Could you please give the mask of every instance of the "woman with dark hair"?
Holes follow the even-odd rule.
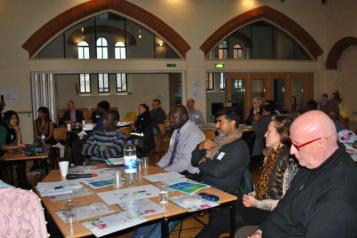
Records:
[[[134,132],[144,132],[146,128],[151,122],[151,117],[149,107],[144,103],[141,104],[140,103],[138,108],[139,114],[137,118],[137,119],[132,128]]]
[[[279,201],[283,197],[290,186],[291,182],[298,170],[298,167],[295,161],[290,155],[290,144],[288,140],[289,130],[293,120],[292,118],[285,116],[275,116],[272,119],[265,134],[266,144],[270,149],[264,160],[264,163],[261,175],[256,185],[256,191],[244,196],[242,200],[238,199],[235,203],[235,226],[236,230],[245,226],[258,226],[263,223],[266,218],[277,205]],[[215,210],[210,214],[209,222],[195,238],[208,237],[217,238],[221,233],[229,230],[229,220],[230,208],[224,208]]]
[[[288,114],[297,114],[298,108],[299,108],[297,104],[296,103],[296,98],[295,96],[291,96],[291,97],[288,109]]]
[[[49,115],[49,111],[47,107],[40,107],[38,110],[38,117],[34,122],[34,132],[35,130],[34,137],[34,141],[36,142],[40,142],[42,134],[44,134],[45,138],[45,144],[51,144],[51,145],[55,143],[55,141],[53,137],[53,133],[54,127],[53,122],[50,118]],[[38,168],[38,160],[34,160],[34,164],[29,171],[33,171]],[[40,168],[43,164],[41,159],[41,164]]]
[[[19,125],[19,120],[18,116],[16,112],[10,110],[5,113],[3,123],[0,127],[0,157],[8,150],[14,150],[25,146],[22,141],[21,131]],[[17,161],[17,167],[18,187],[26,189],[31,189],[32,185],[28,181],[26,175],[26,161]]]
[[[0,108],[0,124],[4,123],[3,122],[2,114],[1,114],[4,109],[6,105],[6,103],[3,95],[1,95]]]

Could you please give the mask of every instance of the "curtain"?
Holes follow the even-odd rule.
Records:
[[[56,86],[56,78],[54,73],[31,73],[31,83],[33,112],[34,120],[37,118],[37,111],[39,107],[47,107],[50,113],[50,117],[53,121],[53,122],[58,124],[58,112]]]

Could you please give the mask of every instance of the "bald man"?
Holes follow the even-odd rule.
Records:
[[[267,219],[251,237],[287,237],[322,237],[326,238],[331,237],[357,237],[357,167],[348,153],[346,153],[344,145],[337,143],[337,134],[335,126],[332,120],[323,112],[314,110],[306,113],[296,119],[293,123],[290,129],[290,138],[292,145],[289,152],[295,156],[299,163],[303,168],[299,170],[283,199],[279,201],[278,205]]]
[[[188,99],[187,102],[188,114],[190,121],[194,122],[196,124],[205,124],[205,121],[202,112],[194,108],[195,104],[195,101],[192,99]]]

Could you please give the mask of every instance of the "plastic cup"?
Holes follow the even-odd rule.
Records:
[[[168,203],[168,194],[169,184],[166,182],[162,181],[158,183],[159,193],[159,199],[160,205],[167,205]]]
[[[68,174],[69,162],[67,161],[61,161],[60,163],[59,161],[59,166],[62,178],[63,177],[64,177]]]
[[[142,168],[142,160],[137,160],[137,171],[140,172]]]
[[[114,182],[113,184],[114,188],[120,188],[124,185],[122,184],[121,171],[119,170],[115,170],[114,175]]]
[[[82,127],[85,127],[86,121],[84,120],[82,120]]]
[[[77,201],[73,199],[68,199],[63,202],[64,206],[64,208],[65,222],[67,226],[72,227],[76,224],[77,218]]]
[[[142,168],[144,168],[144,169],[148,168],[149,158],[150,157],[143,157],[141,158],[142,162]]]
[[[68,131],[72,131],[72,125],[71,124],[67,124],[67,129]]]

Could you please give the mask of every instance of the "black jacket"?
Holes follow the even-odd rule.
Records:
[[[138,116],[137,120],[134,125],[136,127],[136,131],[139,132],[144,132],[147,127],[151,122],[151,116],[149,111],[147,109],[144,113]]]
[[[345,152],[345,146],[339,143],[339,148],[321,165],[318,168],[310,170],[305,168],[299,170],[286,194],[280,201],[278,205],[260,227],[263,232],[263,237],[322,237],[326,238],[333,237],[357,237],[357,166],[348,153]]]
[[[151,110],[150,115],[151,113],[152,126],[158,129],[158,124],[164,124],[164,123],[166,119],[166,114],[164,110],[160,107],[155,110]]]
[[[269,125],[273,117],[277,115],[278,114],[273,113],[272,114],[265,116],[264,116],[258,120],[253,121],[252,124],[254,130],[255,136],[256,134],[255,139],[252,154],[252,156],[257,156],[262,154],[265,146],[265,138],[264,136],[267,131]]]
[[[241,183],[241,179],[249,163],[250,158],[248,146],[242,139],[238,139],[228,144],[223,145],[213,158],[213,160],[209,159],[199,165],[198,164],[199,161],[206,156],[206,150],[198,150],[198,145],[192,154],[191,162],[192,166],[199,167],[202,176],[201,180],[210,185],[216,186],[216,187],[232,194],[236,194],[237,190]]]
[[[66,111],[63,116],[63,117],[60,118],[59,124],[61,125],[65,125],[65,121],[71,120],[70,111]],[[75,112],[76,114],[76,124],[77,122],[82,123],[83,120],[85,120],[84,117],[83,112],[81,110],[77,110],[77,108]]]
[[[252,108],[250,111],[250,113],[248,117],[245,122],[246,125],[252,125],[252,123],[254,120],[254,114],[255,116],[254,111],[256,109]],[[258,113],[259,114],[262,116],[263,109],[261,106],[260,109]]]

